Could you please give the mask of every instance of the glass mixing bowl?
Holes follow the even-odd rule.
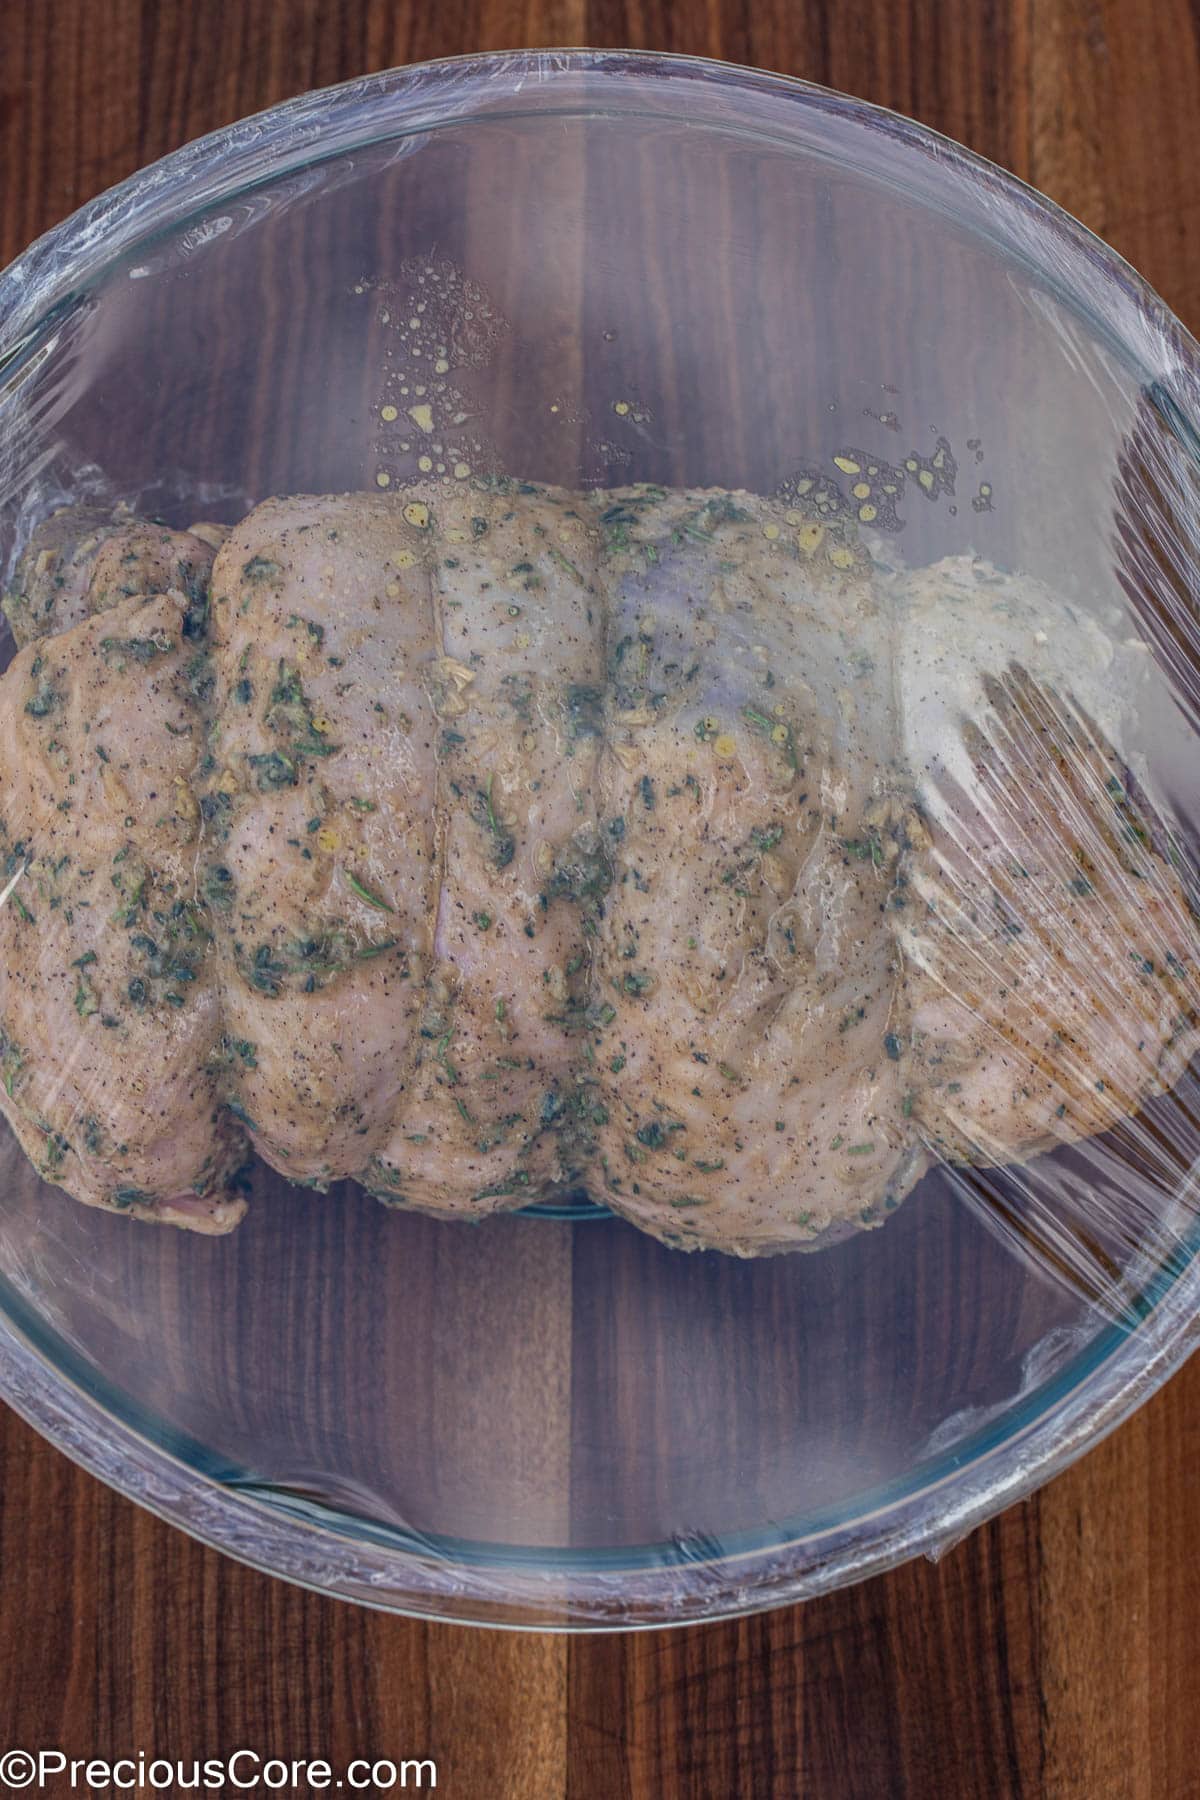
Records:
[[[792,80],[685,58],[580,51],[472,57],[391,72],[296,100],[186,147],[75,213],[0,275],[0,571],[55,501],[122,498],[177,525],[197,516],[233,520],[264,495],[402,486],[420,453],[393,401],[412,365],[411,309],[433,293],[456,310],[448,376],[461,394],[457,452],[527,478],[585,488],[638,480],[768,492],[849,442],[884,458],[946,442],[958,466],[955,492],[912,502],[900,549],[910,564],[969,550],[1044,579],[1076,605],[1136,608],[1183,699],[1191,679],[1198,348],[1154,296],[1108,248],[1016,180],[907,120]],[[249,1218],[232,1237],[204,1240],[85,1209],[35,1178],[5,1128],[0,1203],[0,1392],[52,1442],[141,1504],[246,1562],[327,1591],[404,1612],[494,1624],[614,1628],[711,1618],[795,1600],[947,1544],[1082,1453],[1175,1369],[1195,1343],[1200,1289],[1190,1221],[1194,1144],[1173,1136],[1160,1196],[1179,1229],[1134,1247],[1118,1311],[996,1232],[944,1172],[931,1173],[886,1225],[817,1254],[747,1260],[670,1250],[580,1199],[468,1227],[383,1208],[347,1183],[323,1197],[258,1171]],[[1196,812],[1194,769],[1164,726],[1159,773],[1182,820]]]

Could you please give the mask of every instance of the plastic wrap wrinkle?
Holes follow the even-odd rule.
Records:
[[[219,1231],[240,1218],[239,1171],[252,1150],[289,1178],[321,1186],[350,1175],[390,1204],[471,1217],[583,1187],[669,1244],[750,1254],[821,1245],[886,1219],[932,1161],[948,1164],[956,1192],[1022,1255],[1120,1312],[1129,1304],[1128,1260],[1162,1239],[1191,1092],[1183,1076],[1199,1035],[1193,871],[1180,834],[1140,770],[1141,715],[1159,701],[1145,656],[1038,583],[965,556],[911,570],[852,535],[815,539],[802,510],[745,493],[638,486],[589,494],[477,478],[390,494],[278,498],[201,537],[94,507],[51,515],[28,542],[5,605],[23,650],[0,688],[9,773],[2,1001],[7,1116],[42,1173],[89,1203]],[[47,1061],[38,1034],[61,1007],[71,1052]],[[116,894],[108,923],[96,909],[100,866]]]

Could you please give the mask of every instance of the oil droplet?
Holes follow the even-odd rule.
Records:
[[[869,482],[865,481],[861,481],[854,484],[851,491],[854,497],[860,500],[865,500],[869,498],[871,490]]]
[[[859,463],[851,458],[839,455],[833,458],[834,465],[842,472],[846,474],[859,474],[861,470]]]
[[[388,583],[385,589],[385,593],[387,598],[394,600],[399,598],[401,594],[401,585],[397,582],[393,581]]]
[[[630,404],[626,401],[616,401],[613,406],[613,410],[619,416],[624,416],[628,414],[630,410]]]
[[[470,465],[464,462],[459,462],[454,465],[453,472],[454,477],[459,480],[466,479],[470,473]]]
[[[414,564],[416,559],[414,553],[405,547],[393,553],[390,559],[394,566],[401,569],[410,567]]]
[[[877,517],[877,510],[875,506],[868,503],[861,506],[858,511],[859,520],[865,523],[870,523]]]
[[[768,539],[773,541],[779,538],[780,534],[780,527],[774,523],[769,523],[763,526],[763,535]]]
[[[431,433],[434,427],[431,406],[427,403],[422,403],[408,409],[408,415],[422,432]]]
[[[418,467],[421,472],[427,473],[432,471],[433,467],[432,458],[428,455],[421,455],[418,460]]]
[[[736,752],[736,740],[730,733],[721,733],[713,741],[714,752],[721,758],[732,758]]]
[[[376,483],[381,489],[385,489],[390,486],[391,480],[390,474],[383,470],[379,470],[376,475]]]
[[[800,549],[808,554],[814,553],[821,543],[825,534],[825,529],[823,525],[817,522],[810,522],[797,532],[797,543]]]
[[[429,511],[427,506],[420,502],[411,502],[403,508],[403,516],[410,525],[420,529],[425,529],[429,523]]]
[[[337,833],[327,827],[317,832],[317,842],[320,849],[326,852],[334,852],[339,846],[340,840]]]
[[[450,365],[448,360],[443,357],[439,357],[434,363],[435,372],[439,374],[444,374],[448,372]]]
[[[380,416],[382,420],[389,423],[395,421],[398,416],[398,409],[393,405],[388,404],[383,406],[380,410]]]
[[[853,566],[854,559],[852,551],[845,546],[835,546],[829,553],[829,561],[836,568],[846,570]]]

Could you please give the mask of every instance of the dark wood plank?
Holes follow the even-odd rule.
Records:
[[[984,1797],[1040,1792],[1040,1696],[1027,1678],[1037,1635],[1036,1524],[1032,1510],[1019,1508],[934,1565],[920,1562],[850,1592],[740,1623],[598,1645],[572,1657],[571,1794],[615,1793],[625,1769],[632,1796],[797,1795],[844,1800],[915,1794],[968,1794]]]
[[[0,1458],[0,1741],[58,1744],[75,1755],[114,1753],[136,1743],[219,1755],[243,1743],[269,1750],[294,1745],[343,1764],[354,1755],[434,1755],[448,1791],[541,1799],[561,1792],[565,1747],[566,1646],[562,1641],[437,1629],[368,1613],[288,1588],[199,1548],[84,1477],[5,1411]],[[96,7],[57,1],[42,7],[0,7],[0,256],[5,260],[83,200],[183,141],[293,93],[423,56],[581,36],[581,15],[567,4],[538,11],[498,0],[427,9],[386,4],[246,6],[215,0],[196,6],[111,0]]]
[[[444,1791],[543,1800],[559,1795],[565,1744],[565,1644],[560,1639],[435,1628],[362,1611],[263,1577],[198,1546],[83,1476],[7,1413],[0,1443],[0,1743],[57,1746],[76,1757],[124,1755],[132,1744],[171,1755],[226,1755],[243,1745],[271,1754],[321,1755],[342,1767],[355,1756],[434,1756]]]
[[[151,1744],[170,1755],[216,1754],[240,1744],[330,1755],[436,1755],[444,1791],[459,1796],[806,1796],[1078,1796],[1080,1800],[1170,1800],[1200,1792],[1195,1663],[1200,1597],[1194,1552],[1200,1520],[1200,1364],[1196,1364],[1081,1466],[941,1559],[767,1618],[623,1640],[563,1641],[466,1632],[380,1617],[287,1588],[201,1549],[86,1478],[7,1412],[0,1419],[0,1743],[58,1744],[80,1755]],[[5,259],[83,200],[181,141],[302,89],[419,57],[530,43],[637,44],[752,61],[841,87],[918,116],[1042,185],[1127,254],[1192,326],[1200,325],[1200,191],[1196,181],[1200,80],[1197,16],[1186,0],[860,0],[860,4],[660,0],[360,0],[204,0],[5,0],[0,6],[0,258]]]

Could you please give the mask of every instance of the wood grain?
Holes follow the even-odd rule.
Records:
[[[1196,1645],[1200,1638],[1200,1361],[1080,1466],[943,1557],[808,1605],[740,1623],[622,1639],[566,1641],[428,1626],[374,1615],[282,1586],[200,1548],[86,1478],[7,1412],[0,1421],[0,1744],[57,1745],[82,1756],[151,1746],[168,1756],[215,1755],[243,1744],[269,1752],[438,1757],[441,1791],[453,1796],[652,1800],[735,1795],[793,1800],[978,1799],[1181,1800],[1200,1793]],[[400,62],[480,48],[579,42],[682,50],[752,62],[826,82],[915,115],[1041,185],[1129,256],[1194,330],[1200,322],[1200,12],[1186,0],[866,0],[851,6],[808,0],[441,0],[0,0],[0,260],[85,199],[188,138],[303,89]]]

